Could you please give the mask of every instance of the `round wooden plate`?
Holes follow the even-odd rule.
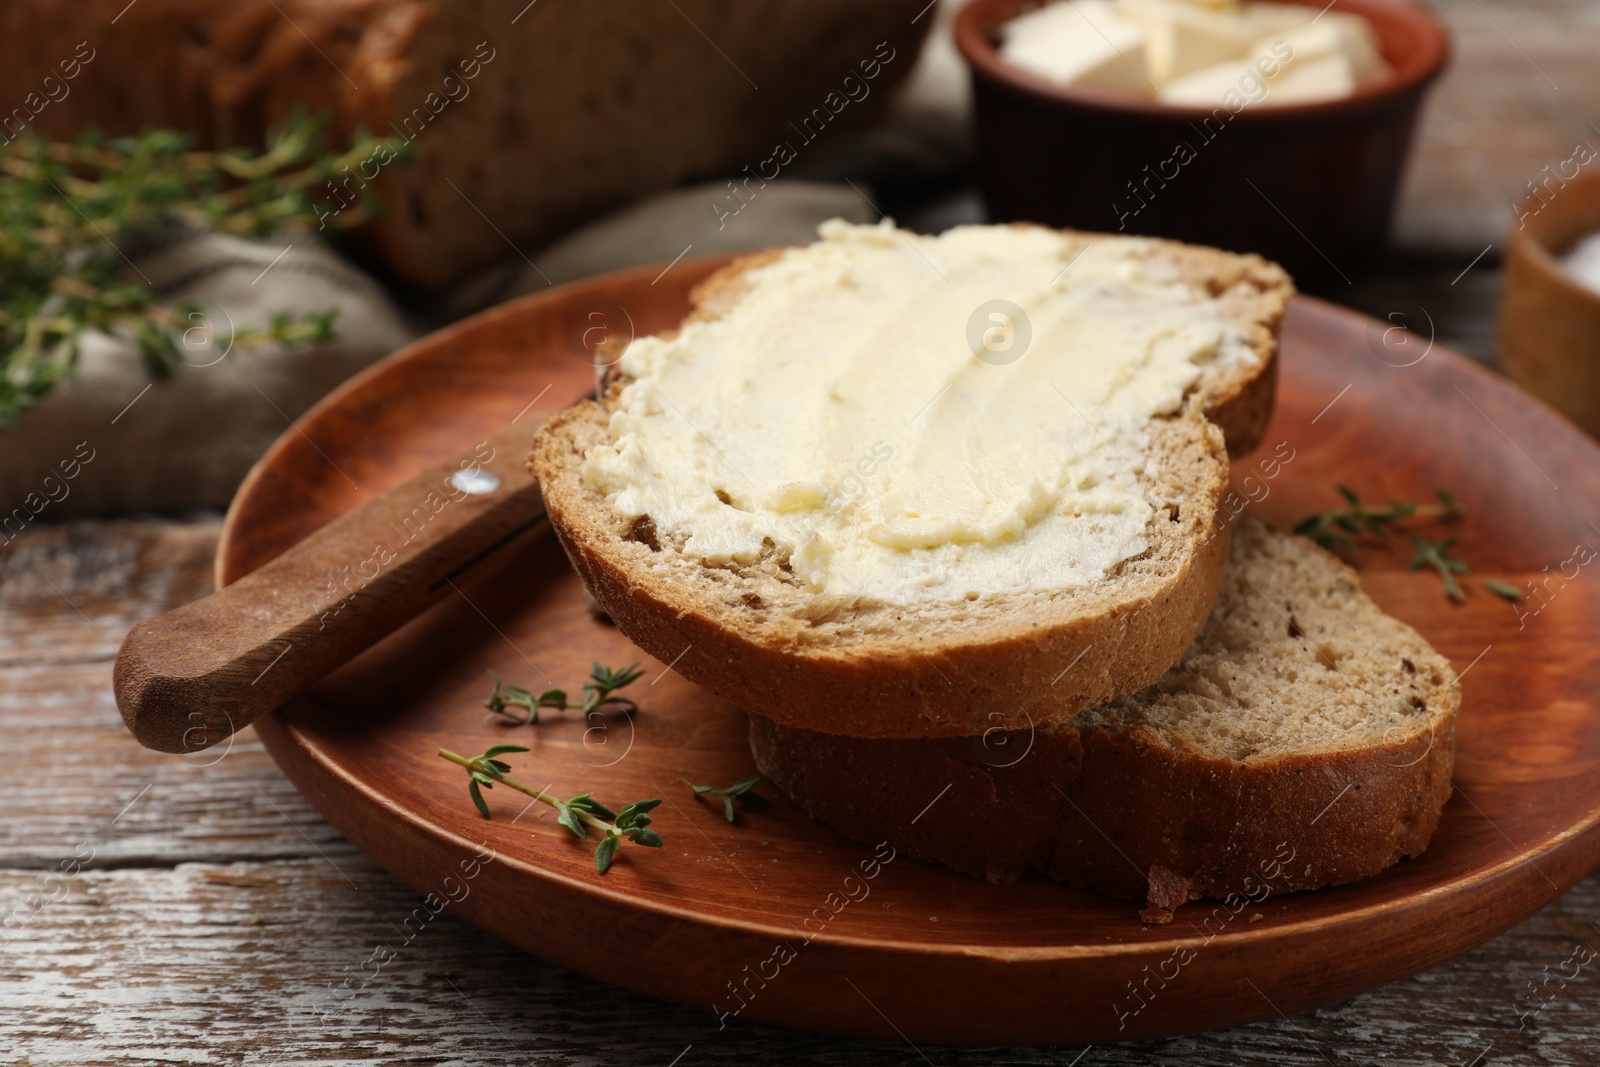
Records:
[[[1600,861],[1600,711],[1595,684],[1600,618],[1600,449],[1559,417],[1471,362],[1346,310],[1297,297],[1283,331],[1281,399],[1263,448],[1235,465],[1254,512],[1288,522],[1336,503],[1340,482],[1375,500],[1423,498],[1443,484],[1466,506],[1456,551],[1473,566],[1465,605],[1450,603],[1432,571],[1407,572],[1410,545],[1361,550],[1365,586],[1385,608],[1415,625],[1465,676],[1454,795],[1428,852],[1360,884],[1271,898],[1240,911],[1209,901],[1184,906],[1169,926],[1143,926],[1133,905],[1031,878],[996,886],[845,840],[781,799],[730,824],[679,779],[723,786],[752,773],[742,712],[699,691],[588,612],[584,592],[548,531],[529,533],[458,580],[459,592],[256,727],[278,764],[338,829],[401,879],[473,923],[549,960],[628,988],[706,1010],[710,1028],[742,1019],[893,1040],[994,1044],[1096,1042],[1218,1028],[1323,1005],[1422,970],[1495,936],[1554,898]],[[219,585],[237,579],[350,507],[521,419],[530,424],[590,389],[596,327],[621,340],[677,324],[692,286],[721,260],[617,274],[517,301],[418,342],[340,389],[283,436],[243,487],[229,515],[216,567]],[[532,747],[511,758],[516,776],[564,795],[590,790],[610,805],[656,796],[664,850],[626,847],[607,876],[594,872],[592,848],[556,826],[551,811],[504,787],[489,793],[492,822],[474,813],[461,769],[436,757],[441,745],[471,755],[499,742]],[[618,666],[642,660],[638,715],[591,727],[567,712],[533,728],[486,722],[489,670],[531,688],[578,688],[594,661]],[[1483,588],[1487,575],[1538,591],[1518,608]],[[1277,454],[1282,468],[1269,478],[1257,459]]]

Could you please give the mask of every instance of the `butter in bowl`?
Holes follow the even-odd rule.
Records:
[[[1319,16],[1315,9],[1280,2],[1196,3],[1185,0],[1063,0],[1020,15],[1001,26],[1000,55],[1005,61],[1062,85],[1089,85],[1147,95],[1168,105],[1214,108],[1232,92],[1242,97],[1243,106],[1281,106],[1341,99],[1392,74],[1370,21],[1358,14],[1330,11]]]
[[[992,219],[1171,237],[1264,255],[1284,263],[1304,283],[1342,282],[1382,251],[1423,95],[1445,66],[1449,46],[1443,24],[1423,7],[1403,0],[1265,3],[1220,0],[976,0],[958,16],[955,36],[973,77],[981,187]]]

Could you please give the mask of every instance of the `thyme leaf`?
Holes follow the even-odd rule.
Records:
[[[681,779],[693,792],[696,797],[707,795],[723,800],[725,818],[730,824],[736,821],[735,799],[745,806],[760,807],[767,803],[765,798],[753,792],[753,788],[762,781],[759,776],[742,779],[729,786],[719,788],[710,786],[693,784],[686,779]]]
[[[71,143],[52,142],[30,132],[0,145],[0,428],[10,427],[55,386],[75,373],[82,333],[97,330],[132,343],[149,373],[158,378],[172,373],[184,347],[296,345],[333,340],[337,308],[298,317],[284,311],[265,324],[224,330],[207,323],[197,304],[161,305],[146,285],[127,281],[121,247],[161,232],[199,226],[227,234],[260,237],[276,231],[316,229],[329,222],[340,230],[372,218],[379,205],[369,196],[343,211],[318,215],[317,206],[331,177],[386,150],[390,159],[405,157],[405,143],[359,136],[341,153],[328,153],[322,121],[299,113],[268,135],[265,150],[198,150],[191,139],[172,130],[148,131],[138,136],[107,139],[91,133]]]
[[[1407,570],[1416,570],[1429,565],[1441,576],[1446,594],[1455,603],[1464,603],[1467,597],[1454,575],[1471,573],[1465,562],[1448,554],[1456,542],[1456,537],[1448,537],[1435,544],[1415,533],[1411,533],[1410,538],[1418,553],[1407,565]]]
[[[1513,603],[1521,603],[1524,599],[1521,591],[1514,586],[1499,580],[1490,578],[1484,580],[1484,585],[1494,594]]]

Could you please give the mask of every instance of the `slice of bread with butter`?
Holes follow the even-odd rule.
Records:
[[[1449,797],[1460,685],[1448,662],[1409,626],[1383,613],[1362,591],[1355,572],[1309,541],[1247,517],[1239,521],[1226,581],[1206,630],[1180,663],[1152,686],[1057,725],[1007,734],[920,740],[848,738],[782,725],[752,714],[751,743],[759,771],[815,817],[850,836],[997,881],[1032,870],[1072,884],[1147,903],[1146,921],[1165,921],[1173,908],[1193,898],[1270,895],[1357,880],[1425,850]]]
[[[1293,286],[1282,269],[1261,259],[1158,240],[1061,232],[1034,226],[958,227],[936,237],[833,221],[815,244],[739,260],[699,287],[695,311],[674,334],[634,341],[600,403],[585,402],[548,421],[529,456],[559,538],[599,604],[639,646],[718,695],[792,725],[864,737],[937,737],[1055,722],[1149,684],[1178,660],[1203,627],[1220,588],[1230,533],[1217,508],[1228,484],[1227,442],[1240,452],[1257,443],[1271,409],[1278,326]]]

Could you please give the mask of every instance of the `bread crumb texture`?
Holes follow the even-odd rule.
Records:
[[[1198,897],[1264,896],[1362,879],[1426,848],[1449,794],[1460,686],[1447,660],[1406,624],[1383,613],[1362,591],[1354,571],[1309,541],[1247,517],[1240,521],[1221,595],[1203,633],[1178,665],[1140,692],[1087,711],[1069,723],[958,738],[912,740],[851,738],[784,726],[752,714],[751,745],[761,772],[815,817],[860,840],[888,841],[903,852],[994,880],[1011,879],[1031,870],[1076,885],[1147,903],[1151,921],[1164,921],[1175,907]]]

